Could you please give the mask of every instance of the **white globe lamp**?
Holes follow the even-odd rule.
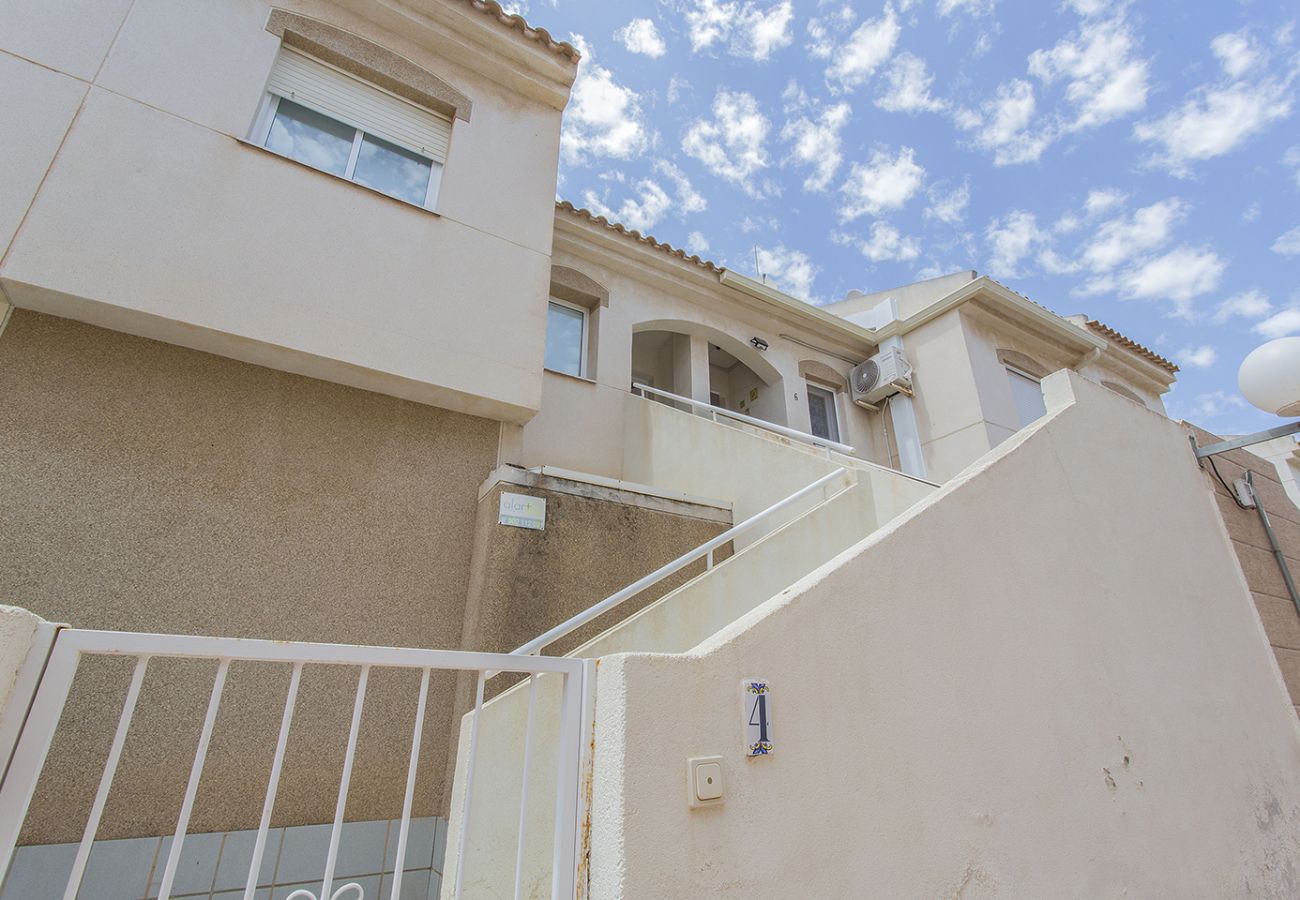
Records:
[[[1300,415],[1300,335],[1270,341],[1252,351],[1241,364],[1238,374],[1238,382],[1241,393],[1251,404],[1268,413],[1286,417]]]

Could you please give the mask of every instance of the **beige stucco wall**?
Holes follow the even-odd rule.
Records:
[[[0,595],[49,619],[78,627],[449,648],[460,647],[462,611],[468,585],[477,487],[495,462],[498,425],[493,422],[240,363],[19,309],[0,338],[0,509]],[[168,750],[196,740],[211,676],[210,668],[163,662],[153,665],[142,696],[139,732],[128,744],[105,834],[164,834],[173,830],[188,761]],[[231,719],[220,722],[209,767],[215,779],[196,809],[195,830],[256,819],[261,789],[248,772],[266,776],[289,668],[234,669],[228,690]],[[27,835],[42,840],[74,839],[99,773],[69,761],[105,751],[130,672],[108,660],[86,666],[69,714],[78,723],[77,740],[55,744],[55,767],[66,777],[44,781],[35,806],[64,824]],[[290,747],[282,815],[288,823],[328,821],[333,812],[329,781],[341,763],[349,694],[356,672],[308,671],[299,708],[315,722]],[[371,773],[405,766],[407,737],[372,725],[357,765]],[[437,804],[451,706],[432,704],[425,744],[431,776],[423,785],[429,808]],[[381,682],[375,682],[369,707],[398,719],[413,714],[414,687]],[[400,790],[366,781],[373,802],[350,807],[349,816],[375,818],[400,813]],[[151,804],[131,803],[132,793],[165,798]],[[451,698],[451,679],[433,689]]]
[[[1057,413],[1012,438],[899,519],[687,655],[628,654],[602,659],[597,694],[591,869],[592,896],[713,896],[725,890],[752,896],[1294,896],[1300,888],[1292,860],[1300,847],[1300,734],[1223,528],[1178,426],[1073,375],[1049,377],[1049,405]],[[743,678],[766,678],[772,685],[773,756],[745,760],[739,684]],[[685,760],[710,753],[724,755],[725,801],[719,806],[691,811],[686,803]]]
[[[552,465],[618,478],[636,479],[620,468],[625,454],[620,410],[633,378],[633,335],[641,330],[672,331],[695,343],[689,352],[670,353],[656,362],[656,387],[670,389],[669,380],[681,381],[677,394],[692,395],[686,384],[694,377],[697,399],[708,400],[707,344],[711,342],[734,355],[768,383],[756,383],[737,367],[728,379],[730,409],[746,400],[746,413],[805,432],[810,428],[805,379],[798,371],[801,361],[814,360],[846,378],[854,360],[869,357],[872,346],[773,313],[736,289],[719,284],[717,275],[575,217],[563,209],[557,211],[554,263],[578,270],[609,290],[609,301],[592,319],[597,350],[588,380],[545,374],[542,411],[523,428],[520,462],[528,466]],[[885,460],[882,417],[856,406],[842,390],[836,396],[842,442],[854,446],[860,457],[881,462]],[[674,362],[695,361],[695,373],[673,373]],[[760,352],[748,343],[753,336],[768,341],[768,350]],[[785,333],[824,350],[811,349],[784,337]],[[750,400],[749,388],[757,388],[758,400]]]
[[[473,414],[521,422],[538,409],[560,115],[573,65],[470,7],[442,0],[424,9],[297,0],[281,4],[369,38],[441,76],[473,99],[473,118],[455,123],[436,216],[242,143],[257,111],[280,41],[263,28],[271,5],[263,0],[144,0],[95,4],[53,0],[42,4],[5,3],[0,48],[6,91],[4,113],[31,126],[8,131],[0,241],[17,232],[0,267],[0,285],[16,305]]]

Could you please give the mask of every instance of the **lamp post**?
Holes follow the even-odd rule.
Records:
[[[1268,342],[1252,351],[1241,364],[1238,374],[1238,383],[1242,394],[1251,404],[1268,413],[1280,416],[1300,415],[1300,336],[1283,338]],[[1198,461],[1227,451],[1300,432],[1300,420],[1256,433],[1200,447],[1193,445]]]

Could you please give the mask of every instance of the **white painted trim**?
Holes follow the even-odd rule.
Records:
[[[582,306],[551,296],[548,300],[548,310],[550,305],[557,305],[579,313],[582,321],[579,357],[580,367],[577,375],[543,366],[545,370],[559,374],[589,380],[587,375],[588,367],[588,356],[590,321],[590,310]]]

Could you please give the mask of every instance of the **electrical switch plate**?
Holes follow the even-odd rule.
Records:
[[[723,758],[719,756],[713,756],[688,759],[687,773],[689,806],[693,808],[716,805],[723,803],[724,789],[722,766]]]

